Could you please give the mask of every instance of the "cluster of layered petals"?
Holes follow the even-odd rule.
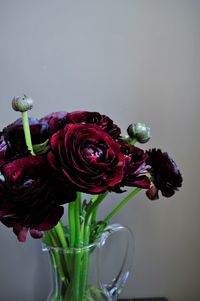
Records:
[[[155,149],[146,152],[139,148],[126,142],[121,135],[121,129],[108,117],[97,112],[77,111],[72,113],[62,112],[55,112],[38,119],[29,118],[31,136],[33,145],[41,145],[47,141],[48,145],[43,154],[30,155],[25,142],[22,119],[17,120],[3,129],[0,135],[0,221],[5,225],[12,228],[20,241],[25,241],[28,230],[33,238],[41,237],[43,231],[50,229],[56,225],[63,213],[63,204],[73,202],[76,198],[76,192],[79,191],[91,194],[98,194],[108,191],[121,192],[125,191],[124,186],[137,187],[147,190],[146,195],[152,200],[158,198],[160,190],[164,197],[170,197],[182,184],[182,177],[175,162],[165,153]]]
[[[44,156],[31,156],[31,155],[24,158],[14,160],[14,161],[5,165],[2,172],[5,179],[5,181],[0,181],[0,221],[8,227],[12,227],[14,232],[20,241],[25,241],[28,230],[33,238],[39,238],[42,236],[42,232],[50,229],[56,225],[60,219],[63,213],[63,204],[70,201],[74,201],[76,197],[75,191],[68,188],[66,184],[59,181],[53,175],[46,159]]]
[[[4,128],[0,135],[0,170],[3,165],[10,162],[15,159],[29,155],[25,140],[23,127],[22,122],[21,118]],[[33,144],[38,144],[44,142],[49,136],[49,128],[47,123],[38,120],[33,118],[29,118],[29,122],[32,140]]]
[[[120,137],[121,131],[119,127],[115,124],[113,122],[108,116],[100,114],[101,113],[96,112],[80,111],[76,111],[69,113],[67,113],[63,111],[59,112],[57,112],[49,114],[40,119],[40,122],[48,124],[50,134],[52,134],[56,132],[56,131],[64,128],[66,124],[93,124],[98,126],[102,129],[113,138],[116,139]]]
[[[183,182],[182,176],[177,165],[171,157],[165,152],[163,152],[159,149],[154,149],[147,151],[148,156],[147,163],[150,167],[149,173],[150,171],[152,185],[151,186],[147,191],[146,193],[149,199],[154,200],[159,198],[159,196],[158,192],[161,191],[162,195],[165,197],[171,197],[182,185],[182,180]]]
[[[67,124],[64,129],[56,132],[51,138],[50,142],[51,150],[48,154],[48,159],[51,166],[59,173],[62,178],[66,178],[67,182],[71,183],[74,189],[84,192],[94,194],[101,193],[107,190],[107,189],[121,182],[123,175],[124,161],[124,157],[121,151],[120,145],[113,140],[111,136],[106,133],[103,129],[95,124],[78,124]]]
[[[51,138],[52,135],[59,130],[64,128],[66,124],[96,124],[113,138],[116,139],[120,136],[121,132],[119,127],[113,123],[113,121],[107,116],[96,112],[78,111],[69,113],[62,111],[48,114],[40,119],[29,118],[29,122],[32,141],[33,145],[42,143]],[[13,160],[17,158],[23,157],[29,154],[28,151],[25,140],[22,121],[21,117],[14,122],[4,128],[2,132],[0,132],[0,170],[2,165]]]
[[[119,127],[115,124],[113,122],[109,117],[105,115],[101,115],[101,114],[97,112],[77,111],[76,112],[68,113],[68,123],[79,124],[94,124],[98,126],[102,129],[114,139],[118,139],[120,137],[121,131]]]
[[[124,163],[123,172],[123,176],[121,182],[112,189],[113,191],[117,192],[121,192],[125,191],[121,188],[125,186],[136,187],[146,189],[150,189],[150,180],[148,176],[148,169],[149,167],[146,162],[148,155],[141,149],[133,145],[131,145],[123,141],[120,141],[121,149],[121,151],[124,157],[125,162]]]

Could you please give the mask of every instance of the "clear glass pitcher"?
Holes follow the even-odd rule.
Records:
[[[133,235],[129,229],[119,224],[114,224],[107,227],[96,242],[80,248],[63,248],[51,247],[43,245],[43,250],[49,252],[52,267],[53,283],[52,290],[47,300],[50,301],[116,301],[127,280],[133,263],[134,245]]]

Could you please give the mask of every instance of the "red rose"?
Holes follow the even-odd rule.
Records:
[[[69,124],[64,127],[64,129],[57,132],[52,136],[50,142],[51,150],[48,154],[49,163],[63,176],[67,179],[70,184],[77,190],[89,193],[100,193],[107,190],[107,188],[115,185],[120,182],[123,176],[124,157],[120,150],[121,149],[120,145],[113,140],[103,129],[95,124]]]
[[[15,160],[11,163],[6,164],[3,168],[3,174],[6,181],[0,181],[0,221],[7,226],[12,228],[20,241],[25,241],[27,233],[30,229],[30,234],[35,238],[40,238],[42,235],[42,231],[48,230],[55,226],[60,219],[63,213],[63,209],[62,204],[75,200],[76,194],[72,189],[68,189],[66,185],[53,176],[52,171],[45,157],[39,156],[28,156],[25,158]]]

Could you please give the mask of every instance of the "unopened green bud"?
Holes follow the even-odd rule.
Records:
[[[139,142],[142,143],[146,143],[151,137],[150,132],[150,128],[148,127],[143,123],[135,123],[128,126],[127,132],[131,139],[135,139]]]
[[[18,96],[13,98],[12,103],[12,108],[16,111],[25,112],[32,109],[33,105],[33,100],[27,96],[25,95],[22,97],[18,97]]]

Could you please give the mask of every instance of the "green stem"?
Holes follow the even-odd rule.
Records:
[[[79,249],[81,245],[81,235],[80,218],[81,198],[81,194],[79,191],[77,194],[77,198],[74,205],[73,210],[74,208],[75,231],[75,248],[77,248],[78,249],[74,251],[74,266],[73,285],[73,301],[81,301],[82,299],[81,295],[80,294],[80,286],[81,280],[80,282],[81,272],[81,259],[82,253],[80,249]]]
[[[76,235],[75,223],[74,212],[75,202],[71,202],[73,203],[69,203],[68,208],[68,213],[69,229],[70,235],[69,240],[69,244],[71,248],[73,248],[75,243],[75,233]]]
[[[55,246],[63,249],[63,251],[59,252],[58,250],[58,255],[60,259],[61,262],[62,260],[62,266],[64,273],[65,273],[69,283],[71,281],[69,281],[72,269],[72,263],[71,256],[67,251],[68,245],[63,228],[62,222],[60,221],[54,228],[49,231],[53,236],[55,240],[54,239]]]
[[[28,149],[31,153],[31,155],[35,155],[34,154],[31,138],[30,129],[28,117],[27,110],[26,112],[22,112],[22,119],[24,132],[26,144]]]
[[[63,270],[62,262],[61,258],[57,252],[56,247],[57,247],[57,243],[52,232],[51,233],[51,229],[50,231],[45,231],[45,241],[47,241],[49,245],[53,247],[50,251],[51,252],[54,254],[54,261],[51,256],[52,263],[54,267],[58,272],[60,276],[61,281],[66,281],[66,276]],[[53,249],[54,247],[55,249],[55,250]]]
[[[135,138],[132,139],[131,138],[129,143],[132,145],[134,145],[137,141],[137,139]]]
[[[129,144],[134,145],[137,141],[137,139],[135,138],[131,138],[131,137],[127,135],[128,136],[124,136],[122,139]]]
[[[98,195],[95,195],[92,199],[92,203],[88,210],[86,214],[85,221],[85,225],[87,226],[89,220],[94,211],[95,210],[97,209],[99,205],[104,199],[108,194],[108,192],[103,193]]]
[[[120,205],[118,205],[108,214],[104,220],[105,223],[108,224],[113,216],[132,199],[135,195],[141,191],[141,188],[135,188],[132,192],[127,195],[119,204]]]
[[[87,288],[88,273],[89,257],[89,249],[85,248],[83,251],[82,262],[81,282],[80,291],[80,296],[82,296],[83,297],[85,292]],[[83,242],[84,240],[84,246],[86,246],[89,244],[90,236],[90,227],[92,216],[93,215],[90,215],[87,221],[84,226],[84,237]]]
[[[97,205],[94,209],[92,215],[91,223],[94,224],[96,224],[98,209],[99,211],[99,205]]]
[[[90,229],[91,223],[94,219],[95,218],[96,220],[96,216],[99,205],[104,199],[107,196],[108,192],[105,192],[105,193],[93,196],[92,200],[90,201],[92,202],[86,214],[85,219],[82,225],[82,227],[83,245],[86,246],[89,244],[90,240]],[[80,297],[83,297],[85,291],[87,287],[88,270],[89,258],[89,250],[85,249],[84,251],[83,249],[82,264],[81,282],[80,289]]]
[[[84,237],[84,246],[87,246],[89,244],[90,232],[90,227],[91,223],[92,215],[90,215],[86,223],[85,222]]]
[[[64,232],[62,226],[60,222],[58,222],[56,226],[54,228],[55,231],[61,244],[62,249],[63,248],[67,248],[68,247],[67,245],[67,241],[66,241]]]
[[[77,192],[77,198],[75,202],[74,210],[75,226],[75,247],[80,247],[81,245],[81,239],[80,235],[81,231],[80,222],[80,217],[81,211],[80,213],[81,203],[81,192]]]

